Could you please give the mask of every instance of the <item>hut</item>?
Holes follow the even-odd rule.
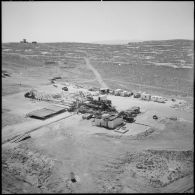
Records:
[[[131,94],[127,91],[122,91],[121,93],[120,91],[120,96],[127,97],[131,96],[129,95]]]
[[[20,41],[20,43],[28,43],[26,39],[22,39],[24,40]]]
[[[107,96],[105,95],[100,95],[98,98],[99,101],[106,100],[107,100]]]
[[[120,93],[124,91],[121,89],[116,89],[114,92],[115,97],[116,96],[120,96]]]
[[[151,95],[146,93],[142,93],[141,95],[141,99],[144,100],[150,101],[151,99]]]
[[[99,118],[95,118],[95,125],[97,126],[101,126],[101,121],[102,119],[98,117]]]
[[[66,111],[66,108],[64,107],[59,106],[55,105],[51,105],[51,106],[46,107],[48,108],[44,108],[37,110],[33,111],[27,114],[27,116],[38,119],[44,120],[53,116],[61,113]]]
[[[100,94],[105,94],[109,93],[109,89],[107,88],[100,88],[99,92],[100,90]]]
[[[121,117],[115,116],[111,116],[110,118],[109,116],[108,123],[108,127],[109,129],[113,129],[122,124],[123,122],[123,118]]]
[[[155,102],[164,103],[165,103],[165,98],[164,98],[160,96],[151,96],[151,100]]]
[[[113,129],[117,127],[118,126],[123,123],[123,118],[116,115],[110,116],[106,114],[104,116],[103,114],[101,118],[99,117],[95,118],[95,125],[98,126],[104,127],[109,129]]]
[[[141,93],[139,92],[134,92],[133,97],[136,98],[140,98],[141,97]]]

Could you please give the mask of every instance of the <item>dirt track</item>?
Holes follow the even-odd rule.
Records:
[[[84,59],[88,68],[91,69],[96,77],[97,81],[99,82],[100,86],[104,88],[108,88],[108,87],[104,81],[103,80],[101,76],[97,70],[92,66],[89,59],[85,57]]]
[[[129,131],[121,136],[116,132],[94,126],[90,120],[83,120],[80,114],[76,114],[70,117],[65,117],[66,113],[44,121],[36,121],[36,119],[29,121],[19,121],[10,116],[17,116],[23,119],[26,113],[39,108],[47,106],[46,102],[32,102],[24,98],[24,92],[11,95],[5,95],[2,102],[3,106],[5,118],[9,119],[6,125],[2,130],[3,140],[8,137],[31,130],[30,138],[17,143],[8,143],[2,145],[3,173],[3,193],[87,193],[122,192],[126,193],[185,192],[193,188],[193,180],[192,175],[193,159],[181,154],[193,153],[193,126],[192,128],[193,115],[185,111],[173,109],[168,103],[164,104],[143,101],[130,97],[107,96],[118,110],[126,109],[132,106],[140,106],[142,113],[136,119],[136,124],[128,124]],[[45,84],[44,91],[50,92],[56,89],[52,86],[48,86],[48,79],[47,72],[44,72],[43,79],[40,75],[35,78],[31,78],[31,72],[28,77],[21,76],[4,79],[4,84],[9,81],[15,83],[20,78],[22,82],[36,86],[41,82]],[[90,56],[85,55],[86,66],[90,71],[84,68],[84,71],[93,72],[96,83],[99,82],[101,87],[108,87],[104,81],[109,82],[107,79],[103,80],[99,73],[90,62]],[[146,126],[137,124],[141,123],[157,128],[150,134],[144,134]],[[153,154],[155,153],[159,154],[156,150],[163,150],[166,155],[171,157],[167,160],[160,155]],[[70,172],[74,172],[77,177],[77,182],[73,183],[70,179]],[[165,118],[171,116],[177,116],[178,121],[171,121]],[[18,65],[10,59],[5,65]],[[154,121],[152,117],[154,113],[159,116],[159,120]],[[172,159],[174,151],[180,157]],[[145,150],[153,150],[152,154],[144,153]],[[36,74],[41,71],[32,67]],[[17,69],[22,73],[27,70]],[[138,156],[132,157],[136,151]],[[163,186],[159,186],[165,183],[169,185]],[[40,90],[44,88],[41,84]],[[141,136],[137,137],[139,131]],[[28,57],[21,54],[21,57]],[[38,128],[38,132],[33,130]],[[55,49],[58,47],[50,47]],[[131,155],[132,158],[127,158]],[[7,113],[11,115],[5,115]]]

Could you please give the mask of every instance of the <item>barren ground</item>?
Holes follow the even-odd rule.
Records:
[[[135,193],[193,192],[194,187],[193,180],[193,166],[194,162],[193,137],[194,132],[193,125],[193,112],[192,107],[187,107],[176,109],[170,106],[179,102],[173,102],[169,99],[165,104],[145,101],[131,97],[123,97],[108,95],[108,99],[112,100],[112,104],[119,110],[123,110],[135,106],[140,106],[142,112],[136,118],[135,123],[127,123],[128,133],[122,134],[107,129],[94,126],[91,120],[83,120],[82,115],[75,112],[66,112],[43,121],[25,117],[26,114],[34,110],[47,106],[49,103],[41,101],[33,101],[24,97],[24,93],[31,88],[35,88],[47,92],[58,92],[58,89],[51,85],[48,80],[55,71],[51,67],[51,72],[43,68],[39,68],[32,70],[20,68],[17,72],[12,74],[11,77],[3,78],[2,115],[2,193],[77,193],[81,192],[102,193],[104,192]],[[30,132],[31,138],[22,141],[18,143],[10,143],[8,139],[25,132]],[[78,78],[83,78],[83,83],[88,81],[97,84],[94,76],[86,78],[79,75]],[[75,176],[77,182],[71,181],[71,171]],[[159,116],[158,121],[151,118],[155,114]],[[178,120],[169,120],[170,116],[176,116]],[[69,75],[70,77],[69,72],[65,72],[64,75]],[[70,87],[70,92],[75,90]],[[12,70],[10,64],[8,70]]]

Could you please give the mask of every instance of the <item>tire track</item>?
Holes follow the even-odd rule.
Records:
[[[84,57],[84,59],[88,68],[93,71],[94,75],[95,75],[98,82],[99,82],[100,86],[104,88],[108,88],[107,84],[104,82],[101,76],[97,70],[92,66],[88,58]]]

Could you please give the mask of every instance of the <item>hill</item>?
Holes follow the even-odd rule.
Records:
[[[88,57],[93,65],[102,76],[105,81],[110,88],[120,88],[132,90],[142,90],[169,95],[175,95],[192,96],[193,82],[193,60],[194,56],[193,51],[193,41],[189,40],[164,40],[161,41],[130,42],[124,45],[109,45],[85,43],[40,43],[36,44],[12,43],[2,44],[2,56],[3,68],[9,71],[28,72],[31,68],[31,71],[48,79],[52,76],[50,75],[61,76],[66,80],[75,81],[80,84],[87,84],[97,86],[99,84],[95,82],[93,74],[90,70],[86,69],[84,57]],[[30,77],[30,73],[26,75]]]

